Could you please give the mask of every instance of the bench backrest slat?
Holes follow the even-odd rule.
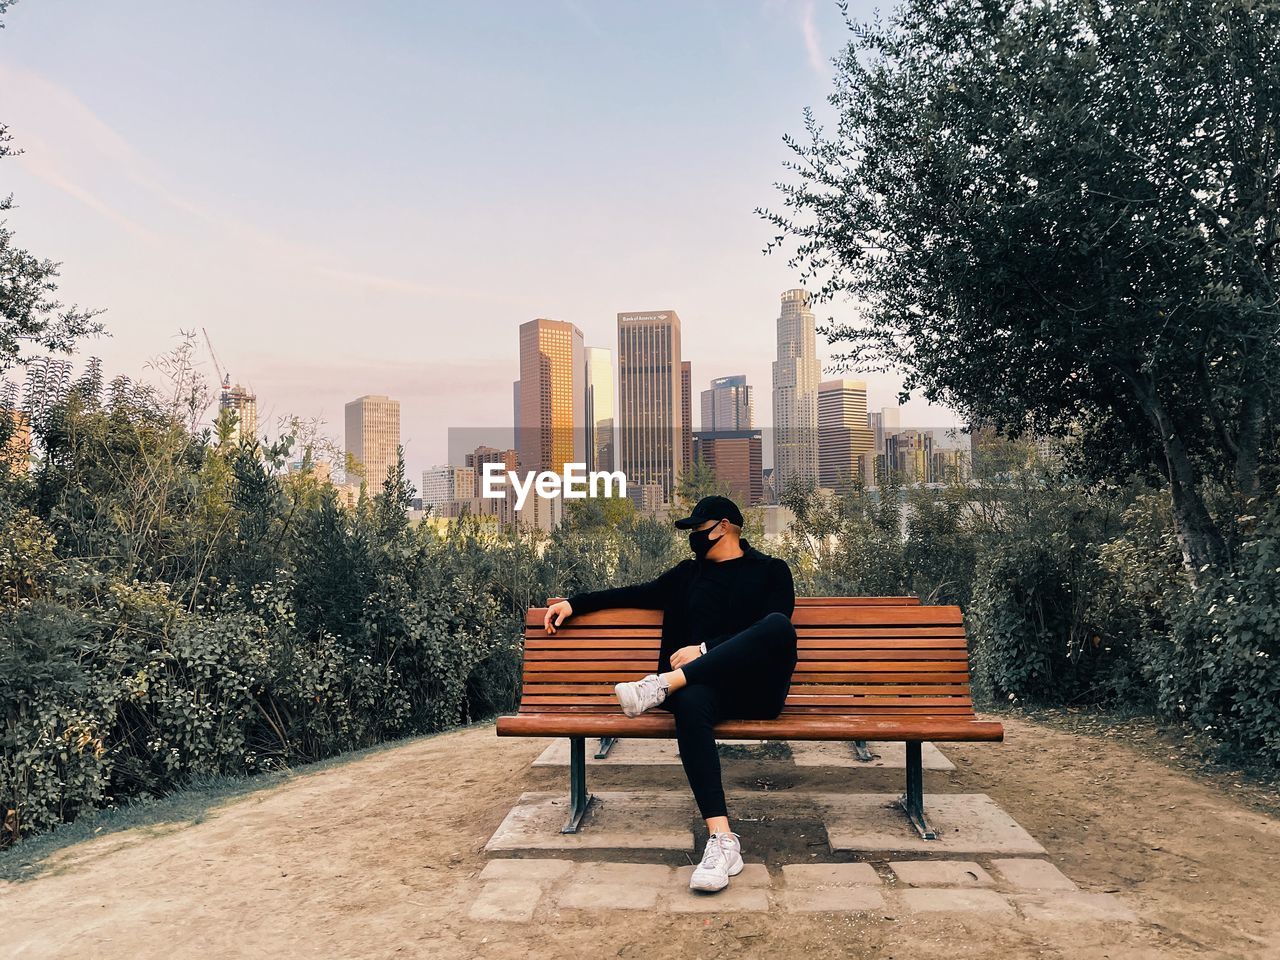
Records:
[[[967,645],[959,607],[919,605],[918,598],[798,598],[792,621],[797,631],[799,656],[783,715],[886,716],[973,716]],[[527,611],[521,713],[618,713],[613,683],[636,678],[656,668],[661,632],[662,611],[627,609],[608,610],[572,617],[550,636],[542,628],[545,608]]]

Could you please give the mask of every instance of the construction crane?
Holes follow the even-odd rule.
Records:
[[[201,327],[210,355],[212,359],[222,387],[224,392],[230,389],[231,383],[230,373],[224,370],[214,348],[210,337],[206,328]]]

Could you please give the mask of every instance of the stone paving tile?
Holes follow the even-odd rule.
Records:
[[[767,868],[764,864],[756,863],[745,863],[742,871],[737,875],[730,878],[730,887],[771,887],[771,879]],[[676,868],[676,878],[681,887],[687,889],[690,878],[695,868],[692,864]]]
[[[559,907],[581,909],[630,909],[653,910],[658,896],[658,888],[648,885],[617,883],[594,883],[575,882],[567,884],[556,899]]]
[[[760,887],[735,886],[736,878],[731,878],[729,887],[714,893],[685,890],[667,894],[663,899],[662,907],[669,912],[682,913],[700,913],[742,911],[755,912],[767,912],[770,906],[768,891]]]
[[[542,892],[541,884],[531,882],[502,880],[486,883],[469,910],[469,917],[474,920],[529,921],[532,917]]]
[[[871,863],[838,863],[836,864],[790,864],[782,866],[782,874],[788,888],[811,887],[877,885],[882,882]]]
[[[899,896],[907,909],[915,913],[949,912],[958,913],[974,913],[1015,915],[1014,909],[1007,899],[994,891],[985,889],[918,888],[901,890]]]
[[[674,868],[660,864],[613,862],[590,862],[578,864],[573,876],[574,882],[612,884],[631,884],[649,886],[659,886],[669,884],[673,879]]]
[[[690,828],[689,797],[679,791],[617,791],[595,790],[593,802],[581,830],[575,833],[561,833],[569,813],[567,791],[528,791],[523,793],[486,844],[485,852],[536,851],[551,857],[569,850],[642,849],[693,852],[693,834]]]
[[[994,886],[994,879],[974,861],[941,860],[937,861],[905,861],[891,862],[890,867],[899,880],[913,887],[961,887]]]
[[[1072,881],[1053,864],[1044,860],[1020,858],[1012,859],[997,858],[991,861],[992,865],[1008,883],[1021,891],[1056,890],[1073,891],[1077,889],[1076,884]]]
[[[1116,897],[1103,893],[1055,891],[1051,894],[1016,895],[1012,897],[1028,920],[1037,921],[1061,921],[1066,922],[1097,921],[1135,922],[1139,919],[1137,914]]]
[[[568,874],[574,865],[572,861],[557,859],[504,859],[490,860],[478,877],[483,881],[498,880],[545,881],[558,879]]]
[[[787,889],[780,892],[777,898],[783,909],[790,912],[882,912],[886,909],[884,897],[880,891],[866,886],[845,886],[841,887],[820,887]]]
[[[842,794],[818,793],[809,796],[820,809],[832,852],[912,854],[955,856],[983,856],[1046,855],[1044,847],[986,794],[925,793],[925,812],[938,835],[935,841],[922,840],[899,808],[897,794],[869,793]]]

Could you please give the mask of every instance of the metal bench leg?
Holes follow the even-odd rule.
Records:
[[[565,833],[576,833],[594,798],[586,789],[585,736],[570,737],[570,817],[560,832]]]
[[[924,840],[937,840],[937,835],[925,818],[923,804],[923,786],[922,745],[920,741],[906,741],[906,791],[900,802],[909,820]]]
[[[861,762],[870,762],[876,759],[876,755],[871,752],[866,741],[854,741],[853,746],[854,752],[857,760]]]
[[[594,756],[595,759],[605,759],[619,738],[615,737],[601,737],[598,749]]]

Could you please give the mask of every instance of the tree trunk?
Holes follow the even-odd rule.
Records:
[[[1262,412],[1259,401],[1259,394],[1256,388],[1247,395],[1242,407],[1242,421],[1238,437],[1238,445],[1235,469],[1237,488],[1242,499],[1246,500],[1257,495],[1259,488],[1259,470],[1262,424]]]
[[[1181,547],[1184,566],[1193,587],[1202,582],[1202,568],[1225,570],[1228,565],[1228,553],[1224,539],[1213,520],[1200,493],[1199,478],[1176,428],[1170,421],[1153,385],[1131,371],[1121,370],[1133,387],[1142,408],[1158,432],[1167,462],[1175,530]]]

